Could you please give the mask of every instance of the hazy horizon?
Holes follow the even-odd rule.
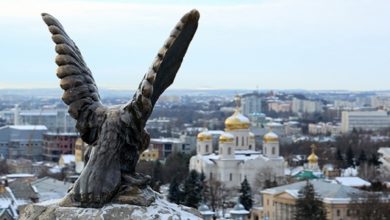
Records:
[[[176,91],[225,91],[250,92],[254,92],[256,91],[261,93],[274,91],[287,92],[301,92],[299,91],[306,92],[347,92],[357,93],[372,92],[390,92],[390,89],[376,90],[359,90],[337,89],[304,89],[300,88],[284,89],[276,88],[264,89],[258,88],[260,89],[255,89],[247,88],[249,89],[241,88],[225,88],[223,89],[213,88],[168,88],[165,93],[171,91],[175,92]],[[63,91],[59,86],[57,87],[25,88],[0,88],[0,91],[21,91],[26,90],[31,91],[57,90],[62,93]],[[136,89],[130,89],[110,88],[100,87],[99,90],[125,92],[130,91],[135,93]]]
[[[0,39],[1,48],[0,55],[0,88],[59,88],[58,80],[55,74],[54,47],[47,29],[40,16],[40,12],[47,12],[58,18],[69,34],[79,47],[88,65],[92,71],[99,88],[121,90],[135,90],[171,30],[182,15],[196,7],[201,15],[199,27],[175,81],[171,89],[202,89],[289,90],[333,90],[356,91],[378,91],[390,89],[390,31],[389,27],[390,13],[390,2],[383,0],[373,2],[368,0],[351,1],[347,0],[298,0],[294,1],[284,0],[240,1],[236,0],[222,1],[186,1],[170,0],[164,5],[155,0],[141,1],[117,0],[113,1],[101,0],[66,1],[62,0],[39,0],[35,1],[21,0],[4,0],[0,5],[0,28],[2,32]]]

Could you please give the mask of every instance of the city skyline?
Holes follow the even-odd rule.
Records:
[[[193,8],[197,8],[201,14],[199,29],[189,49],[172,89],[291,89],[324,90],[388,90],[390,63],[390,30],[388,26],[390,3],[383,0],[373,3],[367,0],[355,1],[313,1],[306,0],[290,1],[284,0],[268,1],[215,1],[211,4],[206,1],[187,1],[183,3],[173,0],[163,5],[157,1],[106,1],[102,0],[82,1],[58,1],[39,0],[34,2],[4,0],[0,5],[0,27],[3,31],[0,40],[2,50],[0,54],[1,63],[0,68],[1,75],[0,88],[58,88],[58,80],[55,75],[54,46],[40,17],[40,12],[46,12],[56,16],[79,47],[100,88],[121,89],[132,90],[136,88],[171,30],[182,15]]]

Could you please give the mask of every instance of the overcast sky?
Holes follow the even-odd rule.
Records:
[[[181,89],[257,89],[313,89],[382,90],[390,88],[390,0],[267,0],[253,1],[249,0],[191,1],[170,0],[166,1],[86,0],[82,1],[60,0],[0,0],[0,88],[58,88],[58,80],[55,75],[54,47],[47,29],[40,16],[40,12],[47,12],[58,18],[80,49],[95,78],[99,87],[115,89],[135,89],[171,30],[183,14],[196,7],[201,15],[199,27],[172,88]]]

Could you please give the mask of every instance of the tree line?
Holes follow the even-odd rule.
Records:
[[[168,200],[171,202],[195,208],[198,208],[202,203],[208,205],[212,211],[216,212],[222,211],[224,214],[225,208],[232,207],[236,204],[232,201],[233,197],[236,193],[233,189],[227,187],[220,181],[213,179],[206,180],[205,175],[194,170],[191,170],[185,180],[181,182],[176,178],[173,178],[169,187]],[[251,209],[253,205],[252,192],[251,187],[245,177],[239,190],[239,201],[247,210]]]

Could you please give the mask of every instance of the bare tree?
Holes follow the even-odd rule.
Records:
[[[352,195],[351,197],[352,199],[349,205],[349,215],[354,217],[354,219],[361,220],[390,220],[390,203],[388,193],[384,192],[361,192],[363,193]]]
[[[267,167],[269,166],[261,168],[257,173],[254,182],[254,189],[256,189],[255,191],[266,188],[272,187],[277,185],[277,179],[275,175],[272,167]]]
[[[8,167],[6,159],[0,159],[0,174],[8,174]]]
[[[364,179],[369,180],[376,180],[379,176],[379,174],[376,167],[375,166],[368,163],[361,163],[358,169],[358,176]]]
[[[224,213],[225,206],[228,201],[232,198],[232,189],[226,187],[226,185],[220,181],[212,179],[208,181],[208,190],[206,194],[206,197],[209,203],[210,207],[214,212],[218,213],[219,210],[222,210]]]

